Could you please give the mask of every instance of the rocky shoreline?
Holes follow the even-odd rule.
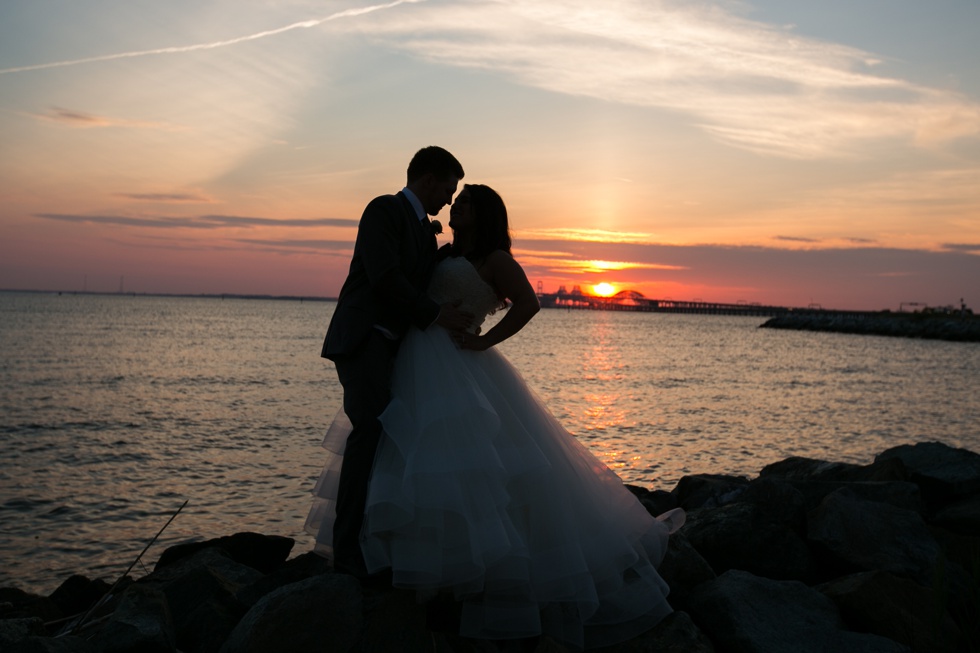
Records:
[[[956,315],[917,313],[805,313],[790,313],[770,318],[759,328],[787,329],[917,338],[967,342],[980,342],[980,318],[971,315]]]
[[[601,651],[628,653],[646,651],[743,653],[874,652],[963,652],[980,650],[980,454],[934,442],[892,447],[864,466],[793,457],[765,467],[755,479],[723,475],[685,476],[671,492],[629,487],[654,515],[679,506],[687,511],[687,523],[673,537],[660,571],[670,586],[674,613],[642,636]],[[567,649],[548,638],[513,643],[466,640],[434,625],[414,595],[332,572],[325,560],[310,552],[290,559],[293,539],[241,532],[231,536],[169,547],[148,575],[115,584],[73,576],[47,597],[12,588],[0,588],[0,650],[10,653],[193,653],[457,651],[527,651],[561,653]]]

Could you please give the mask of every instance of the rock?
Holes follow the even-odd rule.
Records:
[[[219,548],[225,551],[231,559],[264,573],[271,572],[286,560],[295,542],[292,538],[277,536],[270,536],[249,532],[242,532],[234,535],[217,538],[201,542],[191,542],[171,546],[163,552],[154,569],[158,570],[178,560],[208,548]]]
[[[4,619],[0,620],[0,649],[5,650],[10,646],[31,636],[42,636],[46,635],[43,621],[39,618],[35,617],[27,617],[23,618]]]
[[[119,606],[102,629],[94,636],[94,641],[103,653],[173,653],[176,649],[176,638],[168,604],[164,594],[158,587],[142,584],[134,584],[128,588],[121,598]]]
[[[931,523],[956,533],[969,536],[980,536],[980,493],[961,501],[948,505],[935,514]]]
[[[677,505],[687,511],[703,507],[717,507],[731,502],[749,483],[747,478],[739,476],[708,474],[683,476],[671,493],[675,496]]]
[[[924,442],[911,445],[903,445],[889,449],[875,457],[875,461],[897,459],[905,466],[909,473],[910,479],[921,487],[927,501],[934,505],[940,505],[975,495],[980,494],[980,454],[963,449],[954,448],[939,442]]]
[[[888,653],[908,652],[907,648],[889,639],[875,635],[847,631],[834,603],[819,592],[798,581],[780,581],[762,578],[743,571],[731,570],[694,590],[689,610],[695,622],[722,650],[732,653]]]
[[[261,577],[238,592],[236,598],[245,605],[251,607],[263,596],[280,587],[318,575],[331,572],[333,567],[325,557],[313,552],[308,552],[286,562],[273,572]]]
[[[81,637],[70,636],[57,638],[45,637],[30,637],[4,649],[4,653],[102,653],[92,644]]]
[[[667,616],[651,630],[635,638],[616,645],[591,650],[596,653],[714,653],[715,649],[710,639],[700,630],[687,613],[678,611]]]
[[[63,615],[67,616],[84,613],[109,592],[110,584],[103,580],[91,580],[81,575],[73,575],[63,582],[48,598],[60,609]]]
[[[359,647],[360,653],[385,653],[392,651],[427,653],[433,648],[433,641],[437,641],[446,646],[437,650],[459,651],[478,650],[472,643],[458,636],[458,623],[453,632],[438,632],[429,629],[427,621],[427,606],[417,600],[415,592],[404,590],[393,590],[377,591],[365,590],[363,597],[364,630]]]
[[[827,481],[836,483],[847,482],[857,482],[902,481],[907,480],[908,474],[904,466],[894,460],[881,460],[867,466],[800,457],[792,457],[766,466],[759,473],[759,477],[773,477],[785,480],[810,481]]]
[[[637,486],[626,484],[625,487],[632,492],[651,515],[657,516],[678,507],[677,498],[672,493],[661,490],[650,490]]]
[[[719,508],[703,508],[688,514],[687,522],[682,531],[717,574],[733,569],[739,569],[770,578],[808,580],[814,575],[814,562],[806,542],[790,524],[775,519],[765,508],[751,503],[739,501]]]
[[[696,587],[702,583],[714,579],[716,575],[711,566],[692,545],[682,530],[670,536],[667,552],[658,570],[670,589],[669,602],[676,609],[683,609],[686,604],[686,596]]]
[[[243,588],[257,581],[263,575],[254,569],[231,560],[222,549],[208,548],[154,572],[137,582],[157,587],[165,594],[172,615],[178,646],[184,653],[210,653],[218,650],[249,607],[235,597]]]
[[[317,576],[282,587],[266,595],[253,606],[234,629],[221,649],[221,653],[265,653],[271,651],[289,651],[293,653],[319,653],[326,649],[338,653],[350,651],[361,636],[362,620],[362,597],[360,585],[352,576],[331,573]]]
[[[914,651],[924,653],[941,653],[960,650],[961,633],[955,622],[943,608],[944,599],[933,590],[908,579],[900,578],[887,572],[874,571],[842,577],[815,587],[834,602],[845,621],[852,629],[884,636],[908,646]]]
[[[55,621],[65,616],[59,607],[48,597],[30,593],[13,587],[0,588],[0,619],[37,617],[46,622]]]
[[[881,502],[862,499],[848,488],[843,488],[828,495],[816,510],[810,513],[808,523],[808,539],[829,556],[832,565],[846,572],[880,570],[914,578],[925,584],[929,582],[935,563],[941,552],[937,542],[918,513]]]

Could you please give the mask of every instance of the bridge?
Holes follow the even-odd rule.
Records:
[[[787,314],[791,309],[784,307],[763,305],[756,303],[739,302],[734,304],[711,302],[647,298],[637,291],[625,290],[608,297],[603,297],[583,294],[577,287],[570,293],[561,288],[555,293],[542,293],[539,285],[538,299],[542,308],[555,308],[674,313],[759,316],[773,316]]]

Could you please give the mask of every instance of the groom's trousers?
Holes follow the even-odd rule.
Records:
[[[392,368],[399,342],[385,337],[379,330],[373,330],[361,346],[351,354],[336,358],[335,363],[338,376],[344,390],[344,410],[351,422],[353,428],[347,439],[339,482],[333,538],[335,568],[345,571],[366,572],[359,542],[372,467],[382,431],[378,418],[389,402]]]

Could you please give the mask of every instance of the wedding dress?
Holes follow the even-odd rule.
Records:
[[[559,424],[507,360],[495,348],[482,352],[459,350],[446,330],[433,326],[424,331],[412,329],[402,342],[393,371],[392,400],[380,418],[385,430],[375,459],[362,532],[362,548],[369,573],[391,568],[394,586],[428,592],[451,591],[462,604],[461,636],[498,639],[548,635],[577,647],[593,647],[625,640],[647,630],[672,610],[665,599],[669,589],[656,570],[666,551],[670,519],[654,519],[615,475]],[[495,294],[466,258],[448,258],[436,266],[428,293],[438,302],[462,300],[461,309],[475,314],[479,323],[500,304]],[[315,501],[306,525],[321,552],[330,554],[333,509],[344,439],[350,427],[342,413],[329,430],[324,446],[334,451],[314,490]],[[682,511],[670,514],[676,528],[684,520]]]

